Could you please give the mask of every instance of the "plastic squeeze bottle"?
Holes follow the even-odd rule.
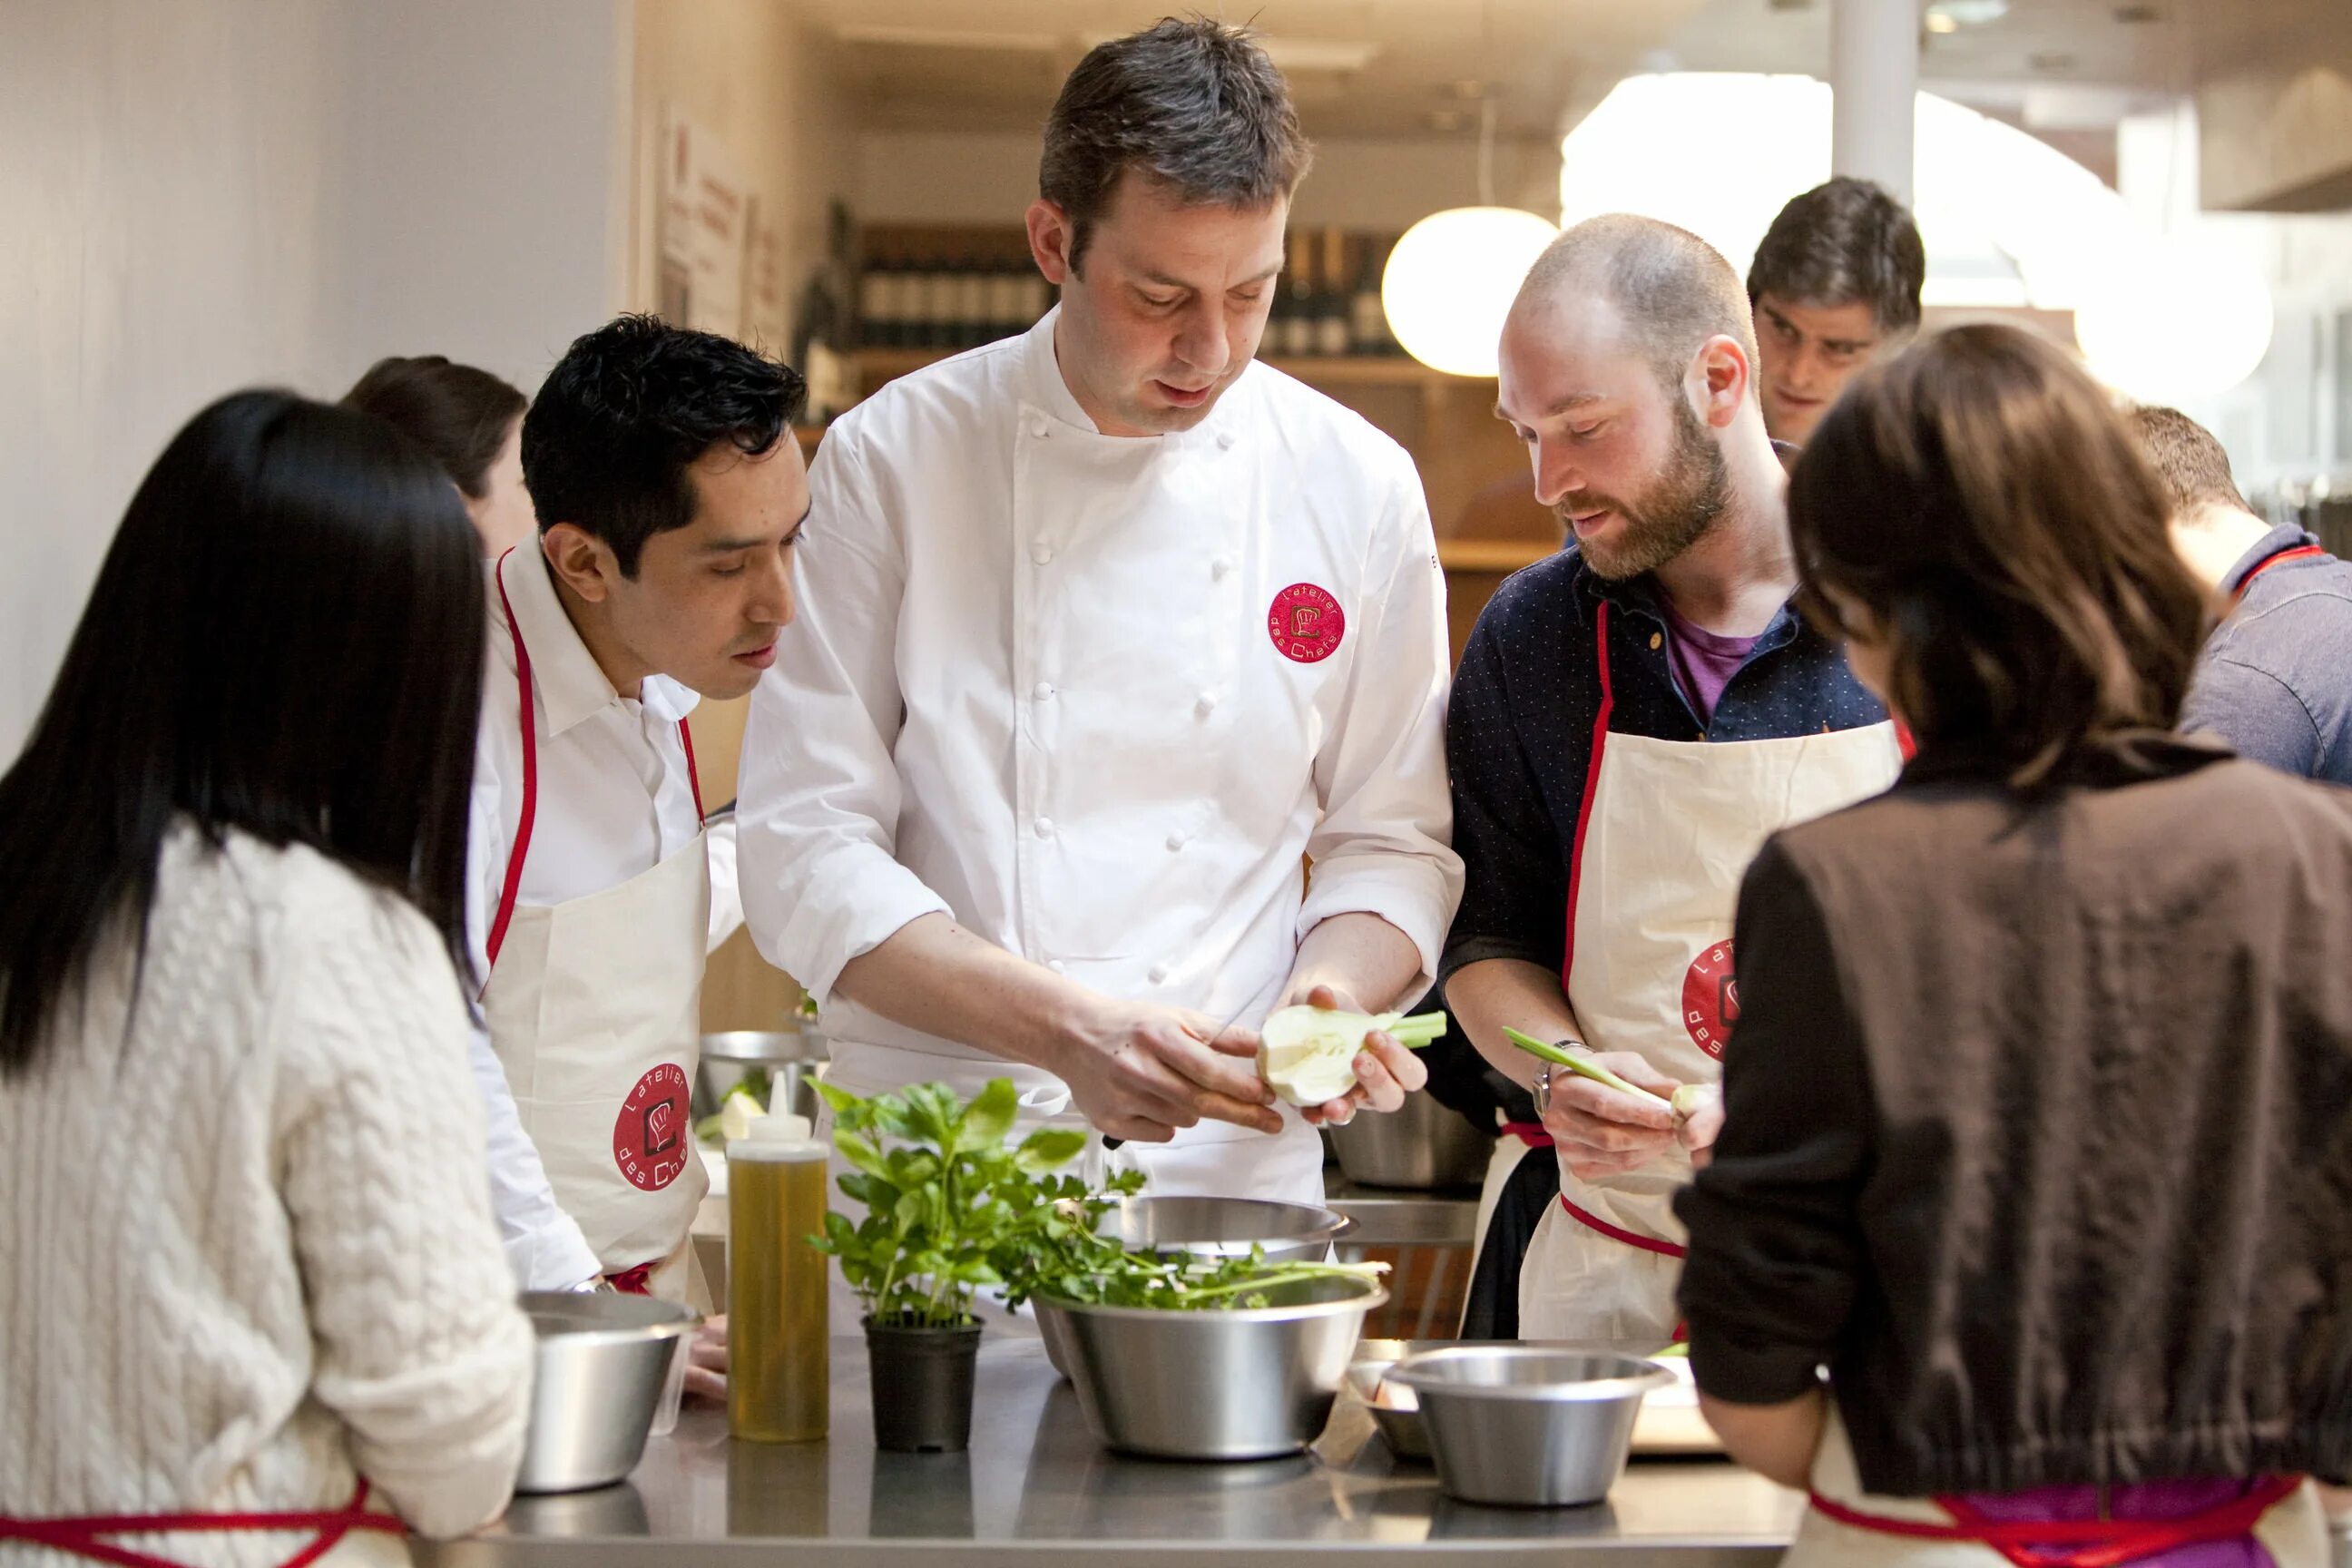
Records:
[[[763,1442],[814,1441],[826,1436],[829,1414],[828,1258],[809,1244],[824,1228],[828,1149],[814,1139],[809,1118],[783,1113],[754,1119],[746,1135],[727,1145],[729,1193],[728,1300],[730,1349],[729,1421],[731,1436]]]

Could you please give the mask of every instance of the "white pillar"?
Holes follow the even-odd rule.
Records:
[[[1833,89],[1832,173],[1871,179],[1885,187],[1907,206],[1913,202],[1914,107],[1918,74],[1918,12],[1914,0],[1832,0],[1831,84]]]

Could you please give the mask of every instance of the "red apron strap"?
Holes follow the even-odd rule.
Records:
[[[650,1277],[656,1264],[649,1261],[605,1276],[606,1279],[618,1293],[640,1296],[651,1295]]]
[[[517,903],[520,879],[535,821],[537,784],[533,687],[529,657],[503,582],[504,564],[513,552],[511,548],[501,557],[495,574],[502,608],[506,615],[516,660],[520,701],[520,724],[523,768],[523,789],[520,811],[498,905],[486,943],[487,961],[494,969]]]
[[[1599,1234],[1629,1246],[1671,1258],[1681,1259],[1687,1255],[1684,1247],[1655,1237],[1643,1236],[1619,1227],[1578,1206],[1563,1193],[1559,1198],[1561,1208],[1574,1220]]]
[[[1813,1493],[1811,1505],[1827,1518],[1853,1527],[1900,1538],[1979,1543],[2000,1552],[2021,1568],[2115,1568],[2181,1547],[2247,1535],[2267,1511],[2292,1495],[2303,1483],[2300,1476],[2272,1476],[2256,1482],[2245,1496],[2174,1521],[2084,1520],[2043,1521],[1995,1519],[1984,1515],[1961,1498],[1940,1495],[1934,1500],[1955,1518],[1949,1524],[1874,1514]]]
[[[698,771],[690,730],[687,721],[682,719],[678,723],[678,731],[685,754],[690,787],[697,811],[698,826],[707,820],[698,779]]]
[[[2232,605],[2242,601],[2254,581],[2265,572],[2285,562],[2323,555],[2326,552],[2321,546],[2307,544],[2279,552],[2260,563],[2248,572],[2232,596]]]
[[[1917,750],[1916,739],[1909,728],[1899,719],[1893,720],[1899,755],[1902,761],[1906,763],[1916,757]]]
[[[1576,916],[1586,839],[1601,773],[1613,704],[1612,685],[1607,637],[1610,605],[1604,598],[1596,605],[1596,640],[1601,697],[1592,733],[1590,757],[1572,845],[1568,883],[1568,903],[1560,980],[1563,994],[1569,993],[1576,941]]]
[[[1553,1147],[1555,1141],[1540,1122],[1505,1121],[1501,1128],[1502,1135],[1517,1139],[1531,1150]]]
[[[404,1534],[405,1526],[394,1516],[366,1510],[370,1484],[361,1477],[351,1502],[341,1510],[271,1512],[181,1513],[80,1517],[37,1520],[0,1514],[0,1542],[17,1541],[123,1568],[183,1568],[170,1560],[100,1541],[100,1535],[184,1531],[236,1532],[316,1531],[318,1537],[278,1567],[308,1568],[356,1528]]]

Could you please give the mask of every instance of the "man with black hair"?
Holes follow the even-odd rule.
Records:
[[[2145,405],[2131,411],[2126,418],[2173,503],[2170,533],[2178,553],[2214,595],[2225,616],[2205,643],[2180,719],[2182,731],[2216,734],[2242,754],[2290,773],[2352,784],[2352,565],[2325,551],[2312,535],[2293,522],[2273,526],[2252,511],[2238,489],[2223,447],[2205,427],[2175,409]]]
[[[1801,446],[1853,375],[1884,353],[1902,346],[1918,329],[1927,259],[1912,215],[1885,189],[1868,181],[1841,175],[1792,199],[1779,214],[1756,251],[1747,282],[1757,331],[1759,387],[1769,437]]]
[[[1266,1012],[1290,1002],[1381,1013],[1423,994],[1458,889],[1440,740],[1447,662],[1443,578],[1417,475],[1404,452],[1358,416],[1254,359],[1281,268],[1289,198],[1309,159],[1283,79],[1244,29],[1175,19],[1092,49],[1066,81],[1048,121],[1028,238],[1061,303],[1032,331],[898,379],[830,426],[811,478],[822,548],[803,563],[814,604],[754,699],[744,757],[743,886],[753,935],[823,1005],[835,1083],[865,1093],[942,1079],[964,1089],[1012,1076],[1034,1121],[1059,1116],[1118,1140],[1157,1192],[1322,1201],[1321,1149],[1312,1123],[1397,1108],[1426,1078],[1412,1055],[1376,1030],[1355,1057],[1355,1089],[1304,1113],[1276,1108],[1251,1060]]]
[[[687,1232],[707,1184],[688,1124],[711,887],[704,802],[685,719],[701,697],[744,697],[770,665],[795,605],[787,566],[809,508],[805,470],[791,426],[805,395],[798,374],[727,339],[626,315],[575,342],[547,378],[523,423],[520,457],[541,529],[534,548],[512,550],[491,565],[488,674],[477,752],[468,878],[468,928],[489,1039],[530,1142],[494,1173],[502,1184],[528,1187],[533,1154],[563,1214],[585,1236],[589,1271],[618,1287],[684,1300],[696,1293]],[[578,1251],[550,1224],[554,1273],[577,1265]],[[694,1384],[715,1392],[716,1372],[698,1366]]]

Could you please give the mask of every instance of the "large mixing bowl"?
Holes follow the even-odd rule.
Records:
[[[1673,1382],[1673,1374],[1649,1362],[1629,1356],[1509,1344],[1480,1344],[1429,1352],[1406,1357],[1386,1377],[1415,1394],[1443,1490],[1470,1502],[1519,1506],[1577,1506],[1601,1500],[1622,1472],[1629,1452],[1633,1425],[1647,1392]]]
[[[762,1104],[777,1115],[790,1112],[814,1117],[817,1106],[814,1075],[824,1059],[822,1049],[800,1031],[732,1031],[701,1036],[699,1062],[692,1096],[693,1114],[698,1120],[717,1113],[728,1094],[739,1085],[751,1084]]]
[[[520,1298],[537,1334],[534,1383],[527,1442],[515,1489],[524,1493],[566,1492],[610,1485],[624,1479],[637,1464],[662,1399],[678,1342],[696,1324],[697,1315],[682,1305],[648,1297],[612,1293],[530,1292]]]
[[[1496,1136],[1423,1091],[1408,1095],[1403,1108],[1393,1113],[1360,1113],[1346,1123],[1327,1129],[1331,1147],[1344,1174],[1352,1182],[1373,1186],[1422,1190],[1479,1185],[1494,1152]]]
[[[1307,1281],[1276,1289],[1265,1307],[1197,1310],[1106,1307],[1038,1300],[1034,1309],[1049,1345],[1058,1344],[1087,1427],[1097,1439],[1114,1448],[1153,1457],[1200,1459],[1250,1459],[1295,1454],[1311,1444],[1325,1426],[1367,1313],[1388,1300],[1386,1290],[1369,1281],[1341,1278]]]

